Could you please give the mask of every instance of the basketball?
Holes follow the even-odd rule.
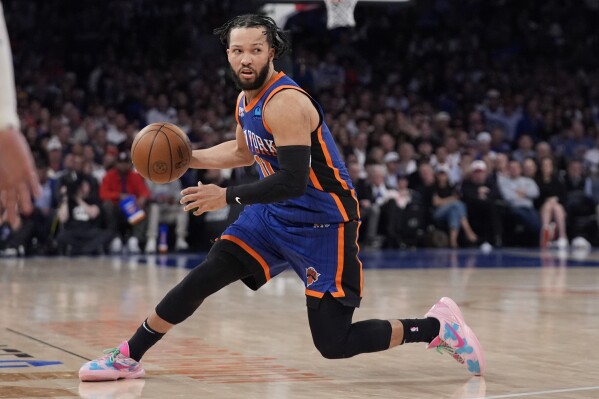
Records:
[[[188,170],[191,159],[192,151],[191,144],[187,135],[178,127],[170,123],[162,122],[150,124],[139,131],[133,140],[131,151],[131,157],[133,164],[138,172],[145,178],[153,182],[162,184],[174,181],[181,177]]]

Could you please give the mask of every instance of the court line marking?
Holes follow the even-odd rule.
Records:
[[[10,328],[6,328],[7,331],[20,335],[35,341],[51,347],[72,355],[78,357],[87,361],[90,361],[91,359],[85,357],[65,349],[49,343],[21,332],[14,330]]]
[[[500,395],[489,396],[479,397],[475,399],[492,399],[511,398],[529,396],[548,394],[552,394],[561,393],[582,391],[599,390],[599,386],[594,386],[590,387],[571,388],[550,390],[542,391],[521,393]]]

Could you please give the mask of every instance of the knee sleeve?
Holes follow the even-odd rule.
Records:
[[[329,300],[325,294],[325,298],[321,302],[318,310],[308,308],[310,326],[314,345],[324,358],[331,359],[339,359],[349,357],[346,353],[346,346],[347,340],[351,326],[351,321],[353,314],[354,308],[344,306],[331,297]],[[331,303],[333,301],[338,303]]]
[[[341,343],[337,341],[324,341],[318,342],[315,340],[314,342],[316,347],[323,357],[327,359],[341,359],[349,357],[345,355],[345,346]]]
[[[155,309],[157,314],[166,321],[172,324],[180,323],[190,316],[202,303],[205,298],[233,282],[246,277],[251,274],[245,266],[233,255],[220,249],[223,243],[219,241],[213,246],[205,260],[195,268],[177,285],[171,289]]]

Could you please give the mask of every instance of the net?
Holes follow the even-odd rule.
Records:
[[[358,0],[325,0],[325,3],[327,11],[327,27],[329,30],[341,27],[354,27],[356,24],[354,16],[354,10]]]

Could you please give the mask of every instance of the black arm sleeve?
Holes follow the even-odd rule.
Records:
[[[273,174],[253,183],[227,187],[226,194],[226,200],[228,204],[237,203],[242,204],[269,203],[281,201],[300,196],[304,194],[306,190],[309,177],[311,149],[309,146],[294,145],[277,147],[278,160],[280,169]]]

